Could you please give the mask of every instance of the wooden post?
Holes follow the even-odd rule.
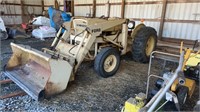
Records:
[[[69,4],[68,4],[67,0],[63,0],[64,7],[64,11],[67,12],[72,12],[70,10],[72,9],[67,9]],[[70,5],[71,7],[71,4]]]
[[[93,13],[92,17],[94,18],[96,15],[96,0],[93,0],[93,11],[92,15]]]
[[[57,0],[54,0],[54,8],[58,10],[60,9],[60,6]]]
[[[121,7],[121,18],[124,18],[125,6],[125,0],[122,0]]]
[[[42,8],[42,13],[44,10],[44,0],[41,0]]]
[[[110,5],[109,1],[105,4],[106,10],[107,8],[106,17],[110,17]]]
[[[73,17],[74,15],[74,0],[71,0],[71,11]]]
[[[24,12],[24,1],[22,0],[20,0],[21,12],[22,23],[23,21],[24,23],[25,18],[24,17],[25,13]]]
[[[162,12],[161,16],[160,25],[158,38],[159,39],[163,38],[162,37],[164,25],[165,19],[166,10],[167,6],[167,0],[163,0]]]

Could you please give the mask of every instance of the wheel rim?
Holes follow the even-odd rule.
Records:
[[[110,72],[114,70],[117,64],[117,59],[114,55],[110,55],[105,59],[104,64],[104,69],[106,72]]]
[[[150,56],[150,55],[154,48],[155,42],[155,40],[153,36],[150,36],[147,42],[146,47],[146,55],[149,56]]]

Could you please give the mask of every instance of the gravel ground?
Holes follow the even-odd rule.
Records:
[[[76,75],[75,81],[70,82],[65,92],[47,99],[42,100],[38,102],[31,99],[28,95],[15,97],[6,99],[0,100],[0,111],[120,111],[123,106],[125,101],[129,98],[140,92],[145,92],[146,88],[147,72],[148,64],[143,64],[134,62],[131,58],[131,54],[130,53],[125,56],[122,56],[120,69],[118,71],[113,77],[107,78],[102,78],[96,74],[93,68],[93,62],[85,62],[80,66],[78,71]],[[9,43],[14,42],[29,45],[39,50],[44,47],[48,47],[52,41],[52,39],[48,39],[44,41],[39,40],[31,38],[32,39],[9,40],[1,41],[1,69],[5,63],[6,64],[12,53],[10,47]],[[183,109],[185,111],[191,111],[199,97],[199,85],[197,85],[194,94],[186,103]],[[16,91],[20,91],[20,88],[13,83],[9,83],[11,84],[1,85],[1,95],[7,94]],[[162,61],[158,60],[153,61],[152,72],[154,74],[159,74],[161,70],[162,66]],[[170,68],[174,68],[175,64],[168,63]],[[1,80],[7,78],[3,75],[1,75]]]

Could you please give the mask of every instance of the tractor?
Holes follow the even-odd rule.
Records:
[[[73,81],[78,68],[84,60],[94,60],[94,69],[99,76],[106,78],[112,76],[116,73],[119,68],[120,64],[120,56],[125,54],[130,51],[132,51],[132,56],[135,61],[144,63],[148,62],[151,52],[155,49],[157,41],[157,33],[155,29],[151,27],[147,27],[142,23],[136,26],[134,21],[130,21],[129,19],[109,18],[72,18],[69,22],[65,22],[60,28],[54,40],[49,48],[43,48],[41,52],[37,50],[25,45],[19,45],[11,42],[11,47],[13,52],[12,56],[5,67],[4,74],[17,84],[20,87],[29,95],[34,99],[38,100],[43,97],[48,97],[60,93],[65,90],[67,86],[69,81]]]

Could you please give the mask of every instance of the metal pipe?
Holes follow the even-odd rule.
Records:
[[[0,81],[0,85],[10,83],[13,81],[9,79],[5,79],[7,80],[2,80]]]
[[[152,58],[154,58],[154,56],[153,55],[157,53],[158,54],[166,55],[170,56],[179,57],[179,55],[178,55],[167,53],[157,51],[153,51],[150,56],[150,58],[148,70],[148,79],[150,75],[151,70]],[[149,79],[147,81],[147,88],[146,93],[146,97],[147,99],[148,90],[149,86],[148,88],[149,84]]]
[[[155,110],[155,112],[156,112],[160,109],[167,103],[170,101],[168,100],[166,100],[162,105]]]
[[[86,37],[88,37],[88,32],[86,30],[83,36],[83,38],[79,44],[78,48],[77,49],[76,53],[74,57],[77,58],[77,54],[78,55],[81,48],[83,44]],[[90,36],[90,38],[91,38],[91,37]]]
[[[148,108],[151,104],[152,106],[152,104],[160,94],[163,90],[163,88],[162,88],[156,93],[157,94],[152,97],[154,98],[150,98],[152,99],[145,105],[145,108]]]
[[[51,45],[52,50],[53,49],[57,46],[56,45],[61,37],[60,36],[60,35],[62,31],[62,27],[61,27],[56,35],[56,37]],[[65,30],[65,32],[66,32],[66,31]]]
[[[179,65],[174,74],[172,78],[171,79],[164,88],[162,92],[160,94],[155,101],[148,110],[147,112],[152,112],[158,104],[165,94],[169,89],[170,87],[176,79],[178,76],[178,74],[182,69],[184,58],[184,52],[182,52],[180,56],[179,63]]]
[[[151,66],[153,55],[153,54],[157,54],[155,53],[160,54],[169,56],[178,57],[180,56],[178,55],[173,54],[169,53],[166,53],[157,51],[153,51],[150,56],[149,66],[148,71],[148,75],[150,75]]]
[[[20,92],[16,92],[8,94],[1,96],[0,97],[1,100],[4,99],[18,96],[23,96],[27,94],[23,91],[18,91]]]

